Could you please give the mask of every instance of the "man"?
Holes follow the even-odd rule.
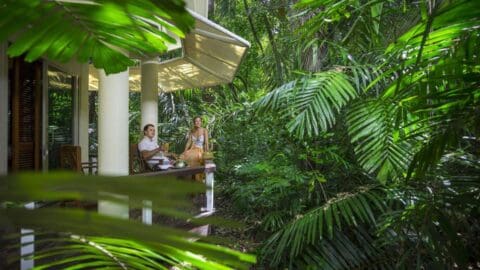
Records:
[[[169,164],[168,159],[164,155],[163,149],[159,146],[155,139],[155,128],[153,124],[146,124],[143,129],[144,137],[137,146],[143,158],[147,163],[150,168],[159,169],[158,165]],[[162,158],[165,163],[159,164],[159,163]]]

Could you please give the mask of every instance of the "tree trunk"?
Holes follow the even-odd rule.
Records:
[[[213,17],[215,10],[215,6],[214,2],[216,1],[212,0],[209,0],[208,3],[208,11],[209,17]]]
[[[247,16],[252,32],[253,35],[256,42],[259,46],[260,50],[261,50],[262,54],[264,53],[262,44],[261,43],[256,30],[253,23],[253,19],[251,15],[251,11],[248,5],[247,0],[244,0],[244,5]]]
[[[283,80],[283,70],[282,66],[281,57],[276,46],[270,23],[266,15],[264,13],[263,17],[269,40],[273,52],[276,65],[276,74],[277,74],[276,78],[276,82],[278,85],[282,84]]]

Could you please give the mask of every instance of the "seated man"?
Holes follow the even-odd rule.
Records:
[[[138,145],[138,149],[140,152],[142,158],[146,161],[149,167],[153,169],[167,169],[162,167],[164,164],[169,165],[169,160],[165,155],[162,148],[158,144],[155,139],[155,128],[153,124],[146,124],[143,129],[144,137]]]

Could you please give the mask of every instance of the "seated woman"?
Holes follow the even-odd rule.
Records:
[[[203,161],[202,155],[204,151],[209,151],[208,146],[208,141],[209,139],[208,134],[208,130],[202,127],[202,119],[198,116],[193,119],[194,126],[190,131],[188,135],[188,140],[184,151],[180,157],[185,160],[189,166],[197,166],[202,165]],[[197,181],[198,180],[196,176]]]

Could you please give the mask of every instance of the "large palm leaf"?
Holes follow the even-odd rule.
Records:
[[[193,24],[193,19],[185,10],[183,1],[178,0],[158,1],[149,0],[129,1],[74,1],[8,0],[2,2],[0,12],[0,41],[13,41],[7,52],[12,57],[26,54],[25,60],[32,61],[46,55],[50,59],[64,62],[76,57],[78,61],[83,63],[91,60],[95,67],[104,69],[107,74],[123,71],[134,63],[129,57],[143,57],[164,52],[167,48],[166,43],[175,43],[175,39],[167,34],[167,30],[175,35],[183,37]]]
[[[76,235],[51,235],[36,233],[35,237],[41,237],[43,242],[48,242],[48,240],[55,242],[55,246],[47,249],[41,247],[31,258],[37,261],[38,269],[74,267],[74,269],[89,269],[93,267],[112,267],[120,269],[127,269],[131,268],[136,269],[168,269],[166,265],[180,265],[181,261],[176,258],[172,258],[156,253],[153,249],[146,246],[130,240],[108,238],[104,237],[84,237]],[[24,244],[35,244],[35,241],[23,243]],[[181,250],[176,252],[182,252]]]
[[[202,269],[223,269],[227,267],[244,268],[255,261],[253,257],[215,245],[191,241],[192,237],[205,242],[211,240],[187,232],[161,225],[148,225],[133,221],[106,216],[93,212],[65,207],[43,207],[32,209],[20,207],[24,201],[40,201],[40,206],[64,200],[91,201],[105,200],[128,205],[133,208],[142,208],[144,199],[151,201],[151,210],[166,216],[172,216],[182,220],[188,219],[197,224],[219,224],[213,219],[197,219],[180,209],[188,209],[188,203],[185,199],[188,195],[203,189],[200,185],[165,178],[129,177],[88,177],[65,173],[56,173],[39,175],[31,173],[0,178],[0,196],[4,207],[6,202],[13,206],[0,208],[0,226],[2,233],[18,231],[22,228],[34,229],[36,234],[40,234],[39,243],[46,241],[55,243],[66,238],[42,237],[43,232],[65,233],[104,243],[108,252],[101,254],[97,246],[89,247],[74,245],[78,252],[68,249],[58,253],[54,250],[58,245],[40,254],[50,258],[55,255],[65,259],[64,263],[77,263],[79,267],[84,263],[99,263],[107,261],[118,266],[118,260],[125,264],[132,263],[133,268],[140,261],[147,260],[140,264],[148,265],[153,257],[163,257],[158,260],[171,265],[185,262]],[[137,247],[130,245],[130,249],[121,248],[128,242],[119,239],[127,239],[144,246],[156,254],[145,256],[149,251],[135,251]],[[127,202],[111,194],[120,194],[129,199]],[[127,257],[133,253],[138,253],[139,257],[131,259]],[[13,254],[10,258],[16,259],[17,255]],[[67,255],[70,250],[75,254]]]
[[[326,71],[307,76],[301,79],[292,81],[274,90],[262,98],[257,102],[257,106],[260,112],[270,111],[274,113],[278,111],[280,116],[288,121],[287,128],[290,132],[300,138],[318,136],[319,133],[326,130],[334,125],[336,120],[336,114],[351,100],[357,97],[357,93],[350,83],[346,75],[341,72],[335,71]]]
[[[411,160],[411,146],[406,140],[402,139],[395,123],[403,121],[402,117],[408,117],[407,112],[401,107],[372,100],[359,102],[350,108],[347,118],[349,135],[351,140],[355,145],[355,152],[361,165],[370,173],[378,172],[377,178],[384,182],[388,178],[401,176],[406,170]]]
[[[288,254],[291,261],[308,245],[316,245],[325,239],[334,239],[336,231],[341,231],[343,227],[355,227],[361,224],[375,224],[378,213],[381,213],[386,210],[385,206],[382,200],[382,193],[381,189],[375,188],[366,188],[355,193],[340,195],[324,205],[310,211],[301,217],[293,221],[268,239],[263,249],[268,254],[272,253],[271,262],[275,264],[281,261],[283,255]]]
[[[25,259],[35,260],[36,269],[92,269],[98,267],[107,267],[115,269],[169,269],[173,267],[180,269],[231,269],[226,264],[212,260],[187,250],[185,247],[174,246],[163,243],[142,242],[124,239],[107,237],[93,237],[70,234],[65,234],[38,232],[33,233],[27,232],[18,236],[25,237],[34,235],[37,241],[33,240],[30,242],[22,242],[22,245],[36,245],[36,250],[34,254],[26,254],[22,257]],[[9,248],[9,259],[17,257],[14,254],[18,252],[19,244],[13,244],[5,248]],[[247,268],[246,264],[242,263],[241,260],[232,263],[235,268]],[[20,243],[19,238],[11,237],[10,240],[15,240]]]
[[[469,239],[463,235],[477,234],[479,229],[478,225],[477,204],[480,178],[476,176],[460,175],[454,177],[445,175],[441,177],[431,176],[416,182],[411,180],[411,185],[405,186],[400,189],[391,189],[387,191],[389,200],[398,205],[395,210],[388,213],[380,219],[378,234],[384,245],[389,248],[403,246],[402,255],[397,262],[397,267],[404,267],[416,259],[416,265],[431,265],[437,268],[449,268],[453,265],[457,265],[461,268],[468,268],[468,264],[476,264],[478,260],[478,250],[468,248],[477,245],[476,239]],[[478,175],[478,168],[471,172]]]
[[[336,231],[333,239],[324,239],[316,245],[308,245],[304,250],[302,254],[298,256],[292,264],[297,269],[326,269],[331,270],[336,269],[341,270],[360,269],[393,269],[394,267],[391,263],[392,257],[387,250],[380,248],[374,245],[375,240],[365,228],[361,227],[357,227],[348,232]]]
[[[380,77],[399,74],[387,87],[382,96],[383,100],[395,99],[417,117],[406,120],[403,126],[410,130],[411,136],[421,136],[423,140],[423,145],[416,155],[410,167],[411,172],[415,171],[417,176],[422,176],[437,163],[449,146],[455,147],[464,133],[474,131],[478,121],[475,111],[480,93],[480,86],[477,81],[480,79],[478,50],[472,49],[480,46],[479,30],[480,24],[480,1],[454,1],[444,3],[432,14],[399,38],[397,43],[393,44],[388,48],[387,53],[392,57],[400,57],[404,59],[398,65],[394,65]]]

